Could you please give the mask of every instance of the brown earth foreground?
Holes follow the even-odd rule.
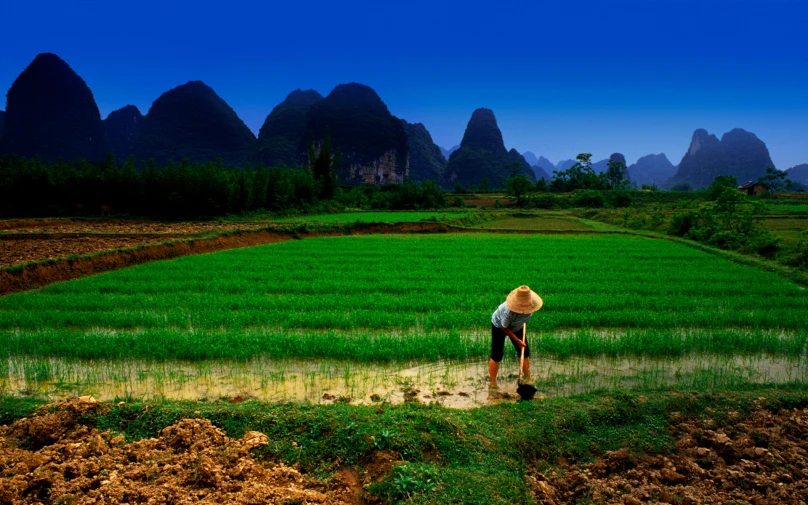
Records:
[[[68,503],[72,504],[123,503],[351,504],[364,502],[362,483],[385,476],[396,462],[397,455],[378,454],[362,474],[347,466],[328,480],[317,480],[283,464],[264,462],[250,451],[269,444],[266,435],[252,430],[239,439],[230,438],[207,419],[184,419],[162,430],[160,436],[128,443],[120,434],[100,432],[81,423],[82,417],[104,412],[106,406],[91,397],[82,397],[40,407],[32,416],[0,428],[0,504]],[[529,469],[525,479],[539,504],[586,503],[667,503],[680,505],[744,503],[759,504],[804,504],[808,498],[808,409],[774,412],[761,408],[719,430],[708,417],[701,421],[685,420],[671,428],[677,442],[674,452],[665,455],[635,456],[624,450],[611,452],[590,464],[571,465],[563,462],[543,474]]]
[[[538,502],[545,504],[578,503],[599,503],[614,504],[665,503],[681,505],[710,504],[805,504],[808,500],[808,409],[774,413],[761,409],[723,430],[711,429],[713,422],[708,418],[701,422],[687,420],[674,427],[673,434],[677,441],[675,453],[665,456],[635,457],[625,450],[610,452],[592,464],[564,466],[545,473],[531,472],[527,479]]]
[[[127,443],[123,436],[101,432],[78,423],[80,417],[104,408],[102,404],[91,397],[83,397],[40,408],[32,417],[18,420],[10,426],[0,427],[0,504],[59,503],[63,504],[124,503],[184,504],[197,503],[272,504],[355,503],[357,497],[356,480],[347,474],[329,481],[321,481],[302,474],[295,468],[280,464],[266,464],[251,456],[251,450],[268,444],[267,436],[252,430],[239,439],[228,438],[224,432],[205,419],[185,419],[162,430],[160,437]]]

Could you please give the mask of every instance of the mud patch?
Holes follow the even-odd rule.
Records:
[[[91,395],[104,401],[120,397],[131,397],[147,399],[224,400],[234,404],[249,400],[281,402],[376,404],[413,402],[459,408],[471,408],[493,403],[516,401],[518,360],[503,359],[498,388],[490,388],[486,360],[388,363],[367,363],[325,359],[279,360],[263,357],[242,361],[77,360],[62,358],[41,359],[24,357],[10,357],[1,363],[8,371],[0,376],[0,393],[19,395],[35,394],[55,400],[82,395]],[[539,390],[539,396],[563,396],[606,389],[658,389],[672,386],[681,388],[736,387],[751,384],[808,384],[808,360],[766,355],[746,356],[698,355],[672,358],[632,357],[620,358],[594,358],[576,357],[561,359],[539,355],[533,358],[531,384]],[[488,336],[482,333],[468,335],[469,341]]]
[[[312,503],[343,504],[356,503],[359,496],[356,486],[347,486],[341,476],[324,482],[300,473],[297,468],[279,464],[266,465],[252,456],[251,451],[270,443],[264,434],[252,431],[238,439],[228,438],[224,432],[205,419],[184,419],[164,429],[159,437],[127,443],[122,436],[89,428],[76,422],[81,415],[103,408],[94,398],[84,397],[44,407],[30,418],[19,420],[7,427],[0,427],[0,504],[56,503],[165,503],[308,504]],[[31,445],[32,437],[47,443]],[[54,424],[55,419],[66,421],[64,425]]]
[[[608,453],[591,464],[565,466],[543,474],[531,471],[526,479],[538,503],[550,504],[571,503],[614,503],[637,504],[647,502],[668,503],[682,505],[733,503],[750,503],[754,505],[789,503],[804,503],[808,497],[808,409],[773,413],[767,410],[760,410],[723,430],[715,429],[713,420],[706,416],[702,421],[686,420],[670,428],[677,441],[676,451],[668,456],[637,457],[624,450]]]

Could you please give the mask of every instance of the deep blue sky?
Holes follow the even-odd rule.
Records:
[[[473,109],[487,106],[495,111],[507,147],[532,151],[556,161],[590,151],[599,160],[618,150],[632,163],[644,154],[665,152],[674,164],[679,162],[696,127],[719,135],[736,126],[752,131],[766,143],[778,169],[808,162],[808,1],[782,0],[482,1],[399,0],[377,1],[220,1],[0,0],[0,89],[6,90],[38,52],[53,52],[64,58],[91,87],[103,117],[128,103],[138,106],[144,114],[161,93],[190,80],[202,79],[224,98],[256,134],[268,112],[294,88],[314,88],[324,95],[339,83],[355,81],[372,86],[396,116],[426,125],[437,144],[446,147],[459,143]]]

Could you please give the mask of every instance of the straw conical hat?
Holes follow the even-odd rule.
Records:
[[[510,292],[506,299],[506,305],[513,312],[525,314],[532,313],[542,308],[543,302],[541,298],[527,286],[523,285]]]

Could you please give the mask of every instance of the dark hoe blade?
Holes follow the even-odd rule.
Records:
[[[517,389],[517,393],[518,393],[522,400],[532,400],[538,390],[534,386],[527,384],[520,384]]]

